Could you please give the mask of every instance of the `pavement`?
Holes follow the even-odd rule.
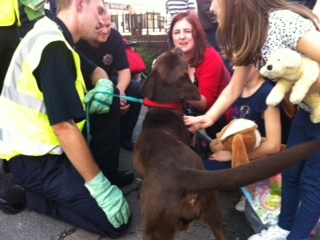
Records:
[[[15,215],[8,215],[0,211],[0,240],[105,240],[110,239],[105,237],[93,234],[69,224],[26,209],[22,212]],[[240,191],[234,191],[232,192],[220,192],[220,203],[222,208],[224,224],[227,236],[229,240],[245,240],[253,234],[246,221],[243,213],[237,212],[234,208],[235,204],[239,201],[241,195]],[[118,239],[123,240],[142,240],[140,211],[139,202],[139,197],[138,182],[136,182],[122,189],[131,207],[132,213],[132,221],[127,233]],[[211,230],[208,226],[196,221],[192,223],[188,231],[179,233],[175,240],[198,240],[215,239]],[[133,170],[132,157],[132,153],[121,148],[120,155],[120,170]],[[147,108],[143,107],[136,127],[134,133],[134,139],[138,138],[144,116]]]

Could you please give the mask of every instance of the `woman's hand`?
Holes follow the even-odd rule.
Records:
[[[221,162],[227,162],[231,161],[232,157],[232,153],[229,151],[217,151],[216,153],[212,154],[209,158],[209,160]]]

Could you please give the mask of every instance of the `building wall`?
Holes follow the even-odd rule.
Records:
[[[152,7],[146,3],[142,4],[142,0],[134,0],[134,4],[132,0],[113,0],[111,1],[105,1],[106,4],[112,16],[112,21],[115,25],[120,33],[125,36],[136,35],[165,35],[166,33],[165,29],[167,18],[165,11],[165,3],[162,3],[162,1],[154,1]]]
[[[130,6],[130,11],[132,11],[132,13],[136,13],[151,12],[153,11],[161,13],[162,15],[166,15],[165,4],[166,0],[155,0],[151,1],[141,0],[104,0],[106,4],[114,7],[116,7],[110,10],[112,11],[116,11],[117,4],[119,8],[122,4],[122,6]],[[122,9],[117,9],[120,10]]]

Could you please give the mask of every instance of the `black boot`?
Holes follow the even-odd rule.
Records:
[[[0,160],[2,163],[2,168],[3,172],[8,173],[10,173],[10,167],[9,162],[4,160]]]
[[[11,173],[7,173],[3,171],[3,164],[0,165],[2,165],[2,169],[0,169],[0,210],[7,214],[16,214],[22,211],[23,211],[26,206],[26,201],[24,189],[19,185],[15,183],[13,177]],[[9,168],[5,170],[8,172]]]

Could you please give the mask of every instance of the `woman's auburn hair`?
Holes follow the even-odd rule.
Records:
[[[173,29],[176,23],[184,19],[190,23],[192,27],[192,36],[194,40],[194,47],[191,52],[190,56],[191,56],[189,60],[188,59],[188,64],[192,67],[197,67],[201,64],[204,59],[205,52],[207,47],[206,38],[206,36],[200,21],[199,20],[195,15],[191,14],[188,12],[184,12],[176,15],[173,19],[170,26],[169,33],[169,40],[172,44],[171,48],[174,48],[173,43]]]
[[[269,13],[278,10],[290,10],[312,21],[319,30],[316,20],[317,19],[316,15],[309,9],[297,3],[289,2],[285,0],[215,0],[219,2],[220,10],[218,33],[218,38],[221,44],[222,52],[225,57],[232,60],[233,66],[244,66],[261,59],[261,49],[266,41],[269,25]]]

